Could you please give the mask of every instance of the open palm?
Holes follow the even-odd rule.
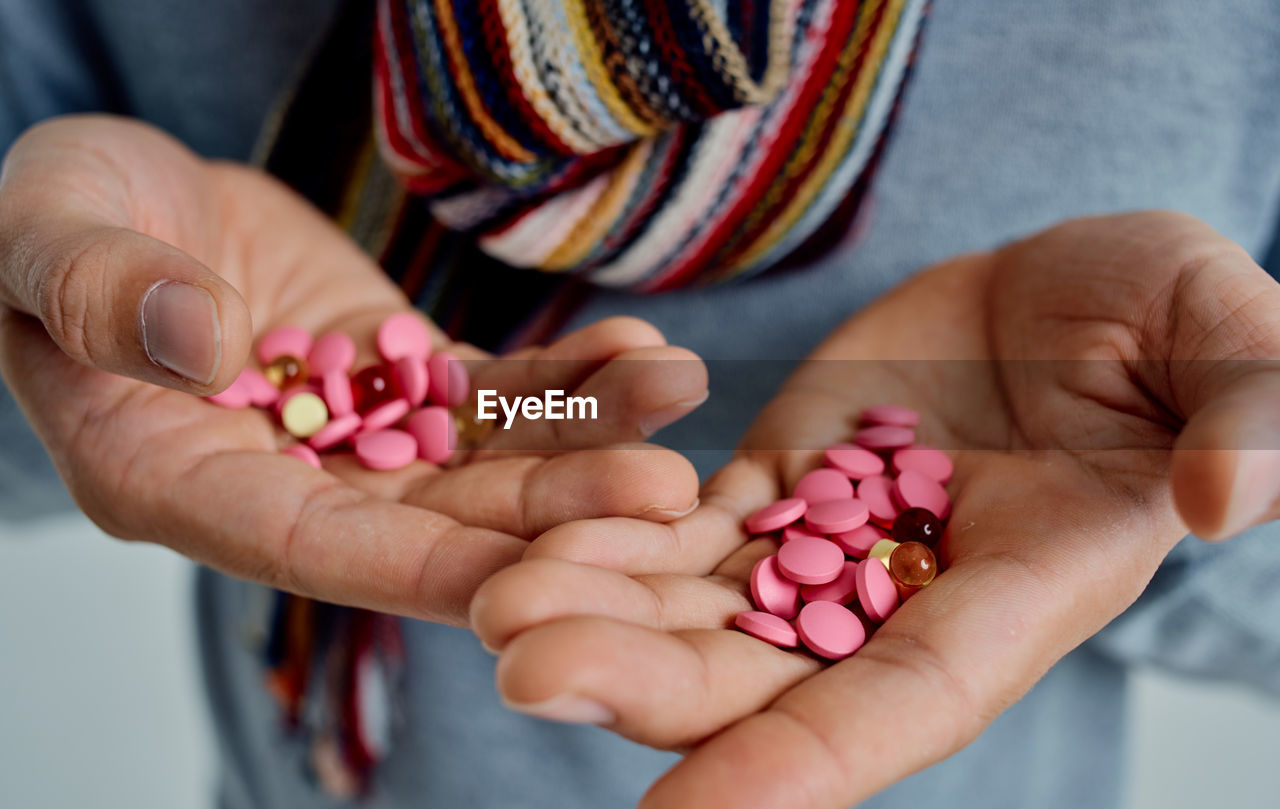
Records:
[[[608,452],[570,452],[578,448],[644,440],[655,414],[668,421],[693,407],[706,390],[700,363],[678,363],[691,373],[654,378],[658,363],[617,360],[690,358],[646,324],[628,319],[603,320],[544,348],[519,352],[519,362],[484,364],[475,383],[514,396],[556,387],[609,401],[608,418],[582,431],[542,436],[495,433],[494,446],[538,446],[540,453],[489,452],[443,471],[420,462],[395,473],[365,471],[348,456],[331,456],[321,472],[280,454],[278,431],[261,411],[226,411],[195,397],[223,389],[239,374],[254,338],[282,324],[349,333],[372,354],[373,334],[385,316],[411,308],[407,300],[345,235],[287,188],[248,167],[202,161],[156,130],[120,119],[69,118],[36,128],[15,146],[7,161],[0,197],[0,353],[6,381],[51,453],[77,501],[100,526],[118,537],[158,542],[223,571],[317,598],[461,624],[476,586],[497,568],[518,560],[529,539],[567,519],[623,515],[664,522],[689,509],[696,497],[697,479],[688,463],[673,453],[625,443]],[[200,286],[217,302],[222,364],[208,385],[182,378],[148,362],[138,330],[139,300],[161,279]],[[475,348],[450,347],[468,360],[484,357]],[[537,431],[542,423],[524,423],[519,429]],[[437,349],[449,342],[436,331]]]
[[[501,650],[497,686],[512,706],[541,716],[599,723],[644,744],[690,751],[645,797],[643,807],[829,809],[850,805],[965,746],[1063,656],[1135,601],[1168,551],[1189,529],[1216,539],[1275,516],[1280,440],[1280,288],[1238,248],[1199,222],[1175,214],[1155,213],[1075,221],[998,251],[961,257],[919,275],[843,325],[791,377],[745,437],[738,457],[705,484],[697,511],[666,526],[610,518],[562,525],[533,542],[523,561],[484,584],[473,605],[473,623],[489,647]],[[774,538],[748,538],[741,527],[746,515],[779,497],[820,460],[820,448],[848,438],[863,407],[901,403],[921,411],[920,439],[948,450],[955,461],[954,508],[940,551],[945,572],[901,607],[855,655],[830,667],[798,651],[783,651],[729,628],[736,612],[751,608],[746,581],[754,562],[777,548]]]

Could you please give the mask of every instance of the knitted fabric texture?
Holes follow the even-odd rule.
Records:
[[[765,269],[805,242],[845,200],[869,165],[906,74],[926,5],[925,0],[378,0],[375,38],[375,101],[379,143],[384,159],[411,192],[429,197],[432,216],[449,228],[469,234],[484,252],[509,265],[578,275],[593,283],[648,292],[744,277]]]

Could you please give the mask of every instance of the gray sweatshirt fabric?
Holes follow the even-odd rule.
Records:
[[[842,320],[916,270],[957,253],[993,246],[1073,216],[1160,207],[1197,215],[1268,263],[1280,209],[1280,5],[1271,0],[1070,0],[940,0],[936,5],[892,144],[874,184],[875,215],[865,240],[843,245],[813,266],[733,286],[641,298],[611,291],[596,296],[572,326],[621,312],[649,319],[677,343],[712,359],[798,361]],[[1149,663],[1196,675],[1240,680],[1280,696],[1280,533],[1270,525],[1221,546],[1188,539],[1177,547],[1139,602],[1097,637],[1066,658],[966,750],[865,802],[870,807],[948,806],[1058,809],[1117,806],[1122,796],[1126,668]],[[0,0],[0,146],[40,117],[70,110],[110,109],[154,121],[209,155],[247,157],[259,122],[325,25],[333,0],[194,2],[190,0]],[[367,805],[375,807],[489,807],[595,809],[629,806],[675,757],[633,745],[600,730],[543,723],[504,710],[493,693],[492,659],[466,631],[405,621],[409,678],[404,720]],[[259,656],[243,639],[261,625],[261,588],[204,571],[200,576],[198,612],[206,679],[224,755],[218,794],[225,809],[332,806],[307,778],[303,743],[282,733],[262,682]],[[46,461],[5,396],[0,399],[0,517],[15,518],[67,506]],[[677,446],[730,446],[779,380],[715,375],[709,405],[658,437]],[[726,449],[690,453],[704,476],[727,459]]]

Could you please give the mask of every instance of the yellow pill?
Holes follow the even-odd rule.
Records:
[[[886,569],[890,569],[890,558],[900,543],[889,539],[882,539],[875,543],[869,551],[868,557],[876,559],[883,563]]]
[[[329,415],[327,407],[319,396],[310,392],[302,392],[289,397],[281,411],[281,420],[285,429],[296,438],[303,439],[313,436],[329,422]]]

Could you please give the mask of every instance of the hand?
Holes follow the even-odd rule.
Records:
[[[608,452],[480,453],[475,461],[442,471],[420,463],[395,473],[369,473],[344,456],[331,456],[324,472],[277,453],[277,432],[263,412],[225,410],[195,397],[223,390],[240,372],[255,336],[284,323],[321,333],[341,329],[371,347],[375,328],[388,314],[409,309],[408,301],[341,231],[284,186],[246,167],[203,161],[157,130],[118,118],[66,118],[33,128],[11,149],[0,182],[0,364],[7,383],[45,444],[77,502],[96,523],[116,537],[157,542],[228,573],[320,599],[463,624],[474,588],[494,570],[518,559],[528,539],[566,519],[621,515],[658,522],[671,520],[695,503],[697,483],[692,467],[675,453],[629,444]],[[576,434],[524,435],[526,445],[566,448],[643,440],[649,431],[691,409],[705,392],[705,370],[689,352],[669,347],[652,327],[636,320],[615,318],[584,329],[545,349],[520,352],[521,362],[484,364],[476,383],[511,395],[558,388],[610,402],[613,417]],[[460,345],[455,352],[475,360],[482,353]],[[692,360],[680,363],[624,362],[631,359]],[[534,432],[546,422],[524,422]]]
[[[533,542],[521,563],[487,581],[473,602],[473,624],[490,647],[502,650],[496,678],[503,697],[520,710],[569,721],[594,721],[647,745],[691,751],[645,796],[643,807],[833,809],[849,806],[962,748],[1066,654],[1134,602],[1170,548],[1191,528],[1205,538],[1221,538],[1276,516],[1280,471],[1280,288],[1238,248],[1197,221],[1174,214],[1154,213],[1075,221],[995,252],[966,256],[926,271],[840,327],[792,377],[746,436],[739,456],[705,485],[698,510],[666,526],[613,518],[562,525]],[[854,656],[828,667],[801,653],[783,651],[728,628],[736,612],[750,608],[746,580],[755,560],[777,549],[774,539],[744,536],[743,517],[788,491],[804,472],[820,464],[819,448],[848,438],[863,407],[903,403],[923,413],[919,436],[953,452],[953,514],[940,550],[945,572],[901,607]]]

